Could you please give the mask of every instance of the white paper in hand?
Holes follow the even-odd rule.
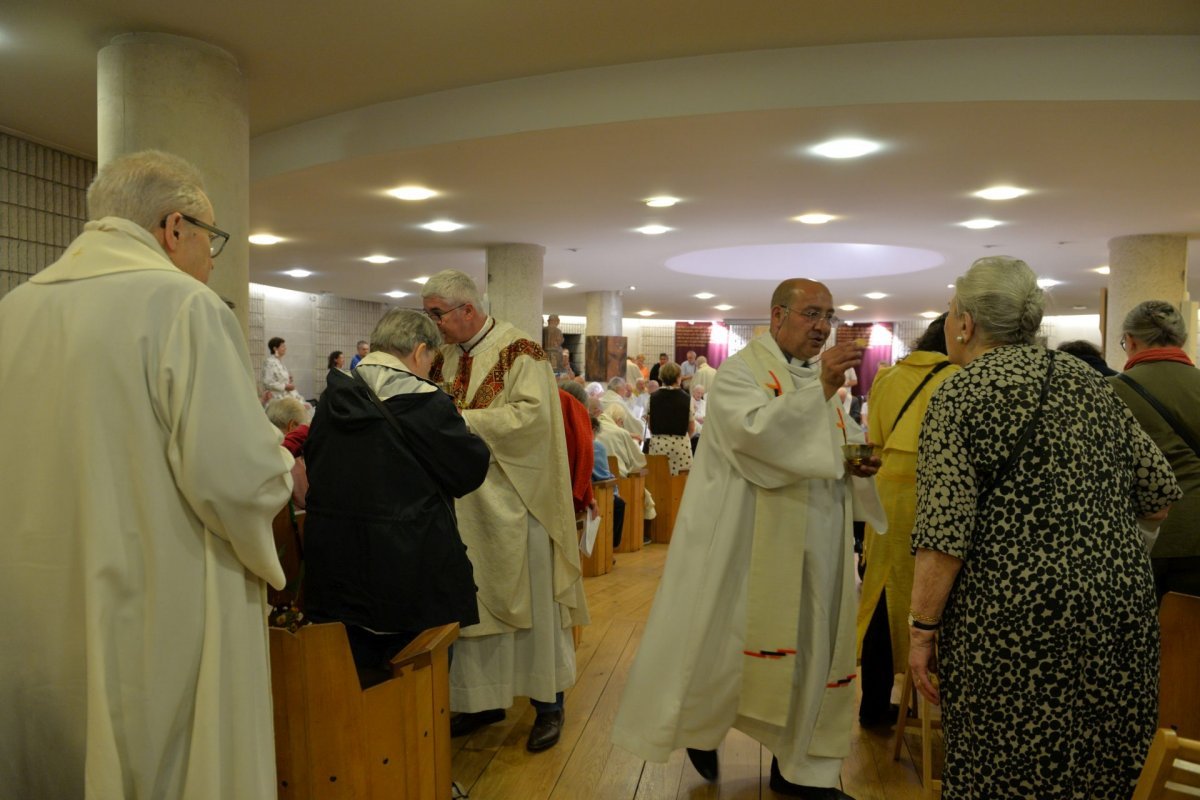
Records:
[[[590,556],[593,550],[597,534],[599,530],[601,518],[599,514],[589,509],[584,531],[580,541],[580,550],[586,556]]]

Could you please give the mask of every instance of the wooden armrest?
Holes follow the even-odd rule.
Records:
[[[459,623],[451,623],[423,631],[404,648],[392,658],[391,663],[393,676],[398,675],[405,666],[423,667],[431,663],[433,652],[448,649],[459,636]]]
[[[616,479],[604,479],[606,480],[593,481],[592,483],[593,487],[602,487],[616,485],[617,481]]]

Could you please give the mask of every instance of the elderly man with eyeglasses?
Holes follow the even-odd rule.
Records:
[[[436,322],[445,342],[430,369],[430,379],[450,393],[470,430],[482,438],[494,457],[482,487],[456,501],[459,529],[474,568],[480,623],[463,628],[455,647],[450,679],[453,736],[466,735],[482,726],[502,720],[515,695],[529,697],[537,712],[525,746],[534,753],[557,744],[563,726],[563,692],[576,681],[572,626],[587,623],[563,419],[557,385],[544,349],[510,324],[487,315],[473,279],[451,269],[431,277],[422,290],[424,311]]]
[[[217,294],[204,285],[229,235],[218,229],[198,171],[179,157],[151,150],[114,159],[101,167],[88,193],[89,223],[58,260],[0,301],[0,503],[5,519],[0,528],[0,603],[11,619],[0,631],[0,791],[4,797],[267,797],[276,795],[264,582],[283,589],[284,577],[272,538],[271,520],[289,499],[293,459],[260,406],[240,324]]]
[[[881,462],[875,457],[853,466],[843,458],[843,444],[863,441],[862,430],[843,414],[836,394],[847,368],[861,364],[863,346],[844,342],[822,351],[837,322],[829,289],[818,282],[797,279],[783,282],[772,295],[770,331],[722,363],[675,527],[664,573],[614,726],[612,741],[648,760],[663,762],[683,746],[699,774],[711,781],[718,779],[717,749],[731,726],[761,742],[773,755],[770,786],[776,793],[805,798],[846,798],[838,788],[842,761],[849,753],[855,703],[855,589],[851,525],[857,511],[879,526],[886,523],[871,479]]]

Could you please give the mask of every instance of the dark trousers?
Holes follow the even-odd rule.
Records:
[[[564,693],[560,690],[556,695],[554,702],[540,701],[530,697],[531,704],[535,709],[536,713],[540,715],[546,712],[563,710]]]
[[[626,505],[624,500],[618,496],[614,495],[613,502],[613,549],[619,547],[622,540],[623,526]]]
[[[864,637],[861,652],[861,676],[862,698],[859,711],[860,720],[877,721],[889,716],[891,707],[891,692],[894,680],[892,652],[887,612],[886,590],[881,593]]]

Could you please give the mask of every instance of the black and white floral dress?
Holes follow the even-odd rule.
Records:
[[[1158,629],[1152,573],[1135,517],[1155,512],[1181,495],[1167,461],[1099,375],[1082,361],[1058,354],[1043,413],[1014,467],[983,501],[979,500],[1034,415],[1051,354],[1037,346],[1004,346],[988,352],[945,381],[933,397],[922,427],[917,468],[918,500],[912,545],[952,555],[964,561],[944,611],[938,653],[946,753],[943,800],[1021,798],[1086,800],[1130,797],[1155,728],[1157,715]]]

